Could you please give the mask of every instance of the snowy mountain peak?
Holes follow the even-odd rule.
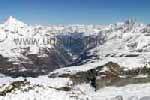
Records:
[[[3,23],[6,25],[12,25],[23,26],[26,25],[22,22],[18,20],[11,16],[7,17],[9,18]]]
[[[136,23],[136,19],[132,18],[130,18],[124,22],[127,24],[132,24]]]

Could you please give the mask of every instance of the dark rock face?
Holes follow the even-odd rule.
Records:
[[[53,71],[55,69],[63,67],[67,65],[71,62],[72,62],[72,59],[69,54],[65,53],[64,52],[62,48],[61,50],[55,49],[48,49],[50,50],[45,50],[45,52],[41,54],[43,55],[37,54],[27,54],[24,56],[28,58],[26,59],[17,57],[19,58],[16,59],[19,59],[19,63],[17,63],[14,61],[9,61],[9,58],[6,58],[2,56],[0,56],[0,73],[2,73],[9,76],[16,77],[22,76],[25,77],[35,77],[39,75],[46,74],[48,74],[48,72]],[[44,55],[46,56],[41,56]]]
[[[121,96],[117,96],[111,99],[112,100],[123,100],[123,97]]]
[[[100,66],[96,68],[97,72],[97,76],[98,76],[96,80],[97,86],[97,88],[100,88],[106,86],[111,85],[111,83],[115,80],[119,79],[121,77],[118,77],[122,74],[121,73],[123,70],[117,63],[110,62],[106,63],[104,66]]]
[[[104,33],[99,33],[99,35],[84,36],[84,33],[80,33],[74,32],[76,33],[70,33],[70,35],[60,35],[56,38],[58,38],[58,44],[56,45],[64,47],[67,51],[69,51],[72,55],[76,57],[76,58],[69,66],[68,64],[68,68],[70,66],[78,66],[83,64],[87,62],[92,59],[99,59],[97,55],[91,54],[90,55],[89,50],[91,50],[91,49],[96,47],[98,45],[102,45],[105,41],[106,38],[105,37],[103,34]]]
[[[30,82],[28,82],[25,80],[23,81],[15,81],[9,84],[9,86],[5,87],[6,88],[2,91],[0,91],[0,96],[5,96],[9,93],[13,92],[13,91],[21,89],[21,87],[23,87],[30,84]]]
[[[54,73],[48,76],[51,77],[66,77],[71,79],[74,85],[84,83],[89,83],[97,90],[103,87],[108,86],[115,86],[119,87],[120,86],[124,86],[128,84],[137,84],[150,82],[150,76],[143,78],[136,78],[137,75],[141,75],[146,74],[144,75],[149,75],[150,71],[149,68],[146,67],[134,69],[135,70],[124,70],[124,68],[120,67],[117,63],[109,62],[104,65],[100,66],[98,66],[95,68],[85,71],[78,72],[74,74],[62,74]],[[121,77],[122,76],[124,77]]]
[[[121,68],[120,67],[118,64],[112,62],[108,62],[108,63],[102,66],[99,66],[93,69],[88,70],[84,72],[77,72],[77,73],[72,75],[68,74],[63,74],[59,75],[55,74],[50,75],[49,77],[66,77],[70,78],[73,82],[73,84],[89,83],[95,88],[98,89],[102,87],[110,85],[114,80],[119,79],[119,74],[120,76],[123,69]]]
[[[139,100],[150,100],[150,96],[144,96],[146,97],[143,97]]]

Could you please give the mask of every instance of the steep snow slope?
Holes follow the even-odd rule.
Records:
[[[106,38],[107,36],[107,39],[103,45],[100,45],[95,48],[91,50],[91,53],[95,53],[100,56],[100,60],[101,58],[102,62],[104,61],[112,61],[117,63],[124,67],[131,69],[137,67],[148,66],[149,68],[149,52],[150,54],[149,50],[150,38],[148,34],[150,33],[147,31],[142,31],[150,28],[145,26],[146,25],[135,23],[134,21],[134,24],[131,23],[125,24],[124,23],[122,28],[118,30],[114,29],[107,33]]]
[[[65,65],[69,64],[69,60],[71,63],[71,55],[62,47],[60,47],[56,45],[56,47],[50,43],[49,42],[51,38],[49,37],[55,37],[47,31],[49,31],[49,29],[45,26],[30,26],[20,21],[19,21],[12,17],[9,17],[4,24],[1,24],[0,29],[1,30],[0,37],[1,35],[0,42],[0,53],[1,57],[0,62],[1,60],[0,67],[0,72],[4,74],[16,77],[21,76],[36,76],[40,74],[45,74],[57,68],[59,68]]]
[[[107,26],[102,26],[104,27],[100,30],[98,35],[96,35],[100,38],[101,42],[101,43],[90,49],[89,49],[88,53],[89,51],[88,55],[95,55],[99,58],[93,59],[87,59],[87,63],[85,58],[82,62],[86,62],[78,66],[74,66],[67,68],[59,69],[53,72],[54,73],[72,73],[76,72],[83,71],[103,65],[108,62],[112,62],[117,63],[122,67],[128,69],[135,69],[139,67],[145,67],[143,66],[149,67],[150,63],[150,58],[149,53],[150,55],[149,48],[150,40],[149,31],[148,31],[150,27],[146,25],[138,23],[131,19],[123,23],[112,24]]]

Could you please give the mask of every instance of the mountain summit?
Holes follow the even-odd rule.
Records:
[[[22,26],[26,25],[24,23],[18,20],[11,16],[7,17],[9,18],[3,23],[6,25],[11,25]]]

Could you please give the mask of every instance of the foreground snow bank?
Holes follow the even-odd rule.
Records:
[[[146,98],[146,96],[149,96],[150,84],[150,83],[144,84],[130,84],[125,86],[119,87],[108,87],[102,88],[98,90],[97,91],[88,84],[82,83],[84,84],[80,84],[73,86],[72,87],[70,80],[66,78],[48,78],[48,76],[41,76],[37,78],[27,78],[27,81],[31,83],[24,86],[21,88],[16,89],[10,93],[9,93],[4,96],[0,96],[0,100],[123,100],[150,100],[150,98],[148,99],[140,99],[142,98]],[[2,81],[3,83],[3,89],[1,86],[0,91],[11,84],[13,82],[19,81],[23,81],[25,79],[21,78],[15,78],[17,79],[10,78],[6,78],[6,81]],[[69,87],[72,89],[68,90],[63,90],[62,86],[63,87]],[[30,90],[26,90],[27,87]],[[27,91],[22,91],[25,90]]]

